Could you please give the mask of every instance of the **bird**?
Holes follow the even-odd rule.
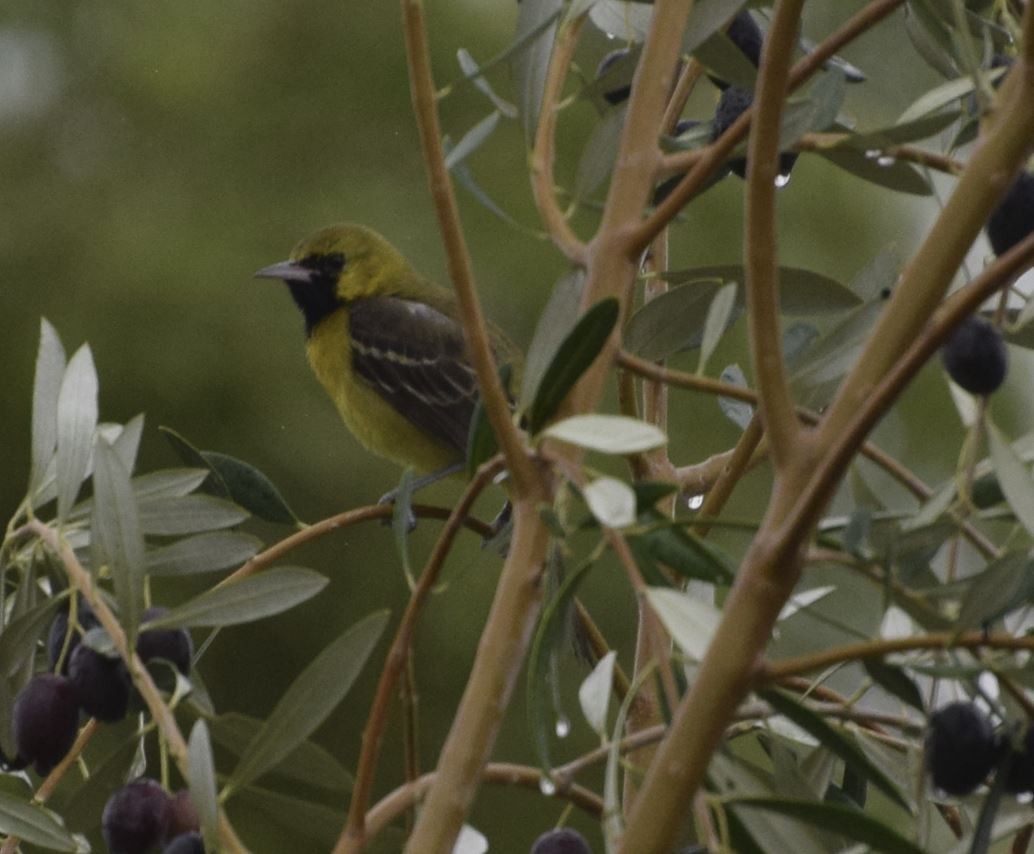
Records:
[[[479,395],[477,380],[466,350],[457,301],[452,292],[425,279],[388,240],[372,229],[359,224],[346,223],[327,226],[296,243],[287,260],[264,267],[253,274],[258,278],[283,280],[303,317],[309,365],[352,433],[369,451],[425,475],[415,487],[463,470],[471,423]],[[497,326],[489,324],[489,337],[497,364],[519,371],[521,352]]]

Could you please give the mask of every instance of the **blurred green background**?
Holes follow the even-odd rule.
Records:
[[[296,239],[329,222],[357,219],[380,230],[432,279],[447,279],[412,119],[397,5],[313,0],[117,3],[12,0],[0,15],[0,294],[6,331],[0,342],[6,380],[0,423],[0,506],[14,510],[27,477],[31,381],[40,316],[55,324],[69,352],[89,340],[101,377],[101,419],[121,422],[141,411],[147,415],[141,471],[179,464],[155,428],[170,425],[200,446],[246,459],[270,475],[302,518],[311,521],[375,500],[398,481],[394,466],[369,457],[349,436],[305,364],[301,320],[282,286],[250,278],[255,269],[285,257]],[[224,632],[200,665],[217,708],[265,715],[293,677],[323,645],[358,618],[381,607],[400,614],[408,593],[387,527],[372,525],[343,531],[289,558],[325,572],[333,581],[321,596],[282,618]],[[880,191],[805,155],[781,199],[781,240],[785,261],[849,281],[877,250],[893,243],[905,259],[937,202]],[[431,768],[467,674],[501,561],[466,536],[447,564],[447,586],[427,610],[417,643],[423,768]],[[526,345],[539,310],[566,264],[547,242],[508,227],[460,190],[461,208],[486,311]],[[851,88],[847,108],[863,127],[889,123],[936,78],[916,57],[895,17],[844,53],[870,75],[867,85]],[[960,433],[938,370],[931,369],[881,430],[889,449],[935,480],[952,472]],[[507,46],[515,24],[516,4],[499,0],[432,4],[429,13],[438,85],[457,79],[456,49],[466,47],[482,62]],[[672,236],[674,266],[739,261],[742,183],[729,178],[692,205]],[[486,787],[471,818],[498,852],[520,852],[557,820],[563,806],[528,791]],[[536,229],[521,129],[510,121],[469,162],[480,182],[518,221]],[[677,463],[694,461],[730,446],[738,434],[710,399],[677,395],[671,438]],[[585,597],[629,665],[632,611],[621,574],[604,566],[585,587]],[[316,737],[348,766],[353,767],[383,644],[357,688]],[[319,851],[326,846],[284,826],[284,818],[241,806],[233,813],[255,851]],[[562,115],[558,178],[569,182],[595,114],[580,103]],[[444,126],[457,139],[491,109],[473,88],[465,87],[442,103]],[[520,697],[495,752],[500,760],[535,761]],[[816,3],[804,31],[817,40],[862,3]],[[562,757],[592,744],[572,696],[583,671],[570,664],[568,707],[576,733],[554,749]],[[401,778],[398,726],[391,729],[378,782],[380,793]],[[737,495],[732,513],[757,516],[767,480],[759,473]],[[749,373],[742,323],[729,334],[711,369],[738,360]],[[587,74],[614,43],[590,28],[578,57]],[[413,535],[412,552],[418,566],[438,528],[428,521]],[[171,603],[202,588],[203,579],[159,588],[159,598]],[[436,486],[425,498],[447,504],[458,495],[459,485]],[[1030,412],[1008,393],[1000,404],[1019,422]],[[702,117],[713,105],[714,91],[705,85],[694,102]],[[502,498],[498,491],[481,500],[479,514],[490,519]],[[489,75],[498,92],[510,97],[507,69]],[[271,542],[289,532],[269,526],[257,529]],[[574,819],[599,845],[598,829]]]

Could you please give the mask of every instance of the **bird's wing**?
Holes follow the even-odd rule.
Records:
[[[441,312],[423,303],[394,297],[370,297],[349,303],[350,329],[354,370],[386,399],[388,403],[421,430],[462,453],[466,450],[470,423],[478,395],[475,375],[466,355],[462,331],[458,323]]]

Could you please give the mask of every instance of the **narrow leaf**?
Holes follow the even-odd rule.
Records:
[[[76,842],[51,811],[18,799],[6,793],[0,792],[0,834],[17,837],[28,843],[40,846],[49,850],[73,852],[79,850]]]
[[[736,283],[729,283],[721,288],[715,295],[709,307],[704,326],[697,372],[701,374],[705,372],[706,364],[725,331],[732,323],[738,287]]]
[[[698,346],[701,340],[707,311],[707,302],[719,289],[721,280],[717,278],[702,279],[681,284],[653,298],[632,315],[624,330],[623,344],[626,349],[642,358],[654,361],[666,358],[682,350]]]
[[[863,658],[862,663],[867,673],[873,680],[877,684],[889,693],[920,712],[925,714],[925,705],[921,694],[916,684],[902,668],[889,664],[878,658]]]
[[[992,462],[1001,488],[1017,519],[1030,534],[1034,535],[1034,482],[1027,467],[1020,458],[1012,449],[1005,438],[994,424],[988,423],[988,436]]]
[[[457,52],[458,63],[465,74],[465,79],[471,81],[476,88],[486,96],[501,114],[511,119],[517,118],[517,108],[496,94],[482,72],[473,56],[464,48],[460,48]]]
[[[132,644],[136,631],[143,605],[144,569],[144,544],[138,513],[137,503],[133,495],[128,471],[114,449],[103,438],[98,437],[94,451],[94,503],[91,526],[94,570],[107,563],[112,576],[122,624]]]
[[[754,415],[754,408],[752,404],[726,396],[718,396],[719,407],[724,415],[741,429],[745,430],[750,423]],[[746,389],[748,387],[745,375],[739,365],[731,364],[723,369],[720,376],[721,381]]]
[[[191,799],[199,814],[204,837],[213,841],[218,835],[218,797],[215,770],[210,738],[206,724],[202,718],[195,722],[190,734],[188,745],[188,783]]]
[[[145,570],[150,575],[183,575],[209,572],[236,566],[248,560],[260,550],[262,543],[257,537],[237,532],[209,532],[182,539],[169,545],[149,551],[145,558]]]
[[[229,496],[232,501],[259,518],[276,523],[292,525],[299,524],[299,520],[270,479],[262,472],[250,464],[231,456],[215,452],[207,451],[202,453],[202,457],[219,476],[229,492]]]
[[[649,423],[625,416],[591,414],[571,417],[550,425],[543,433],[545,437],[573,444],[577,446],[607,454],[633,454],[663,446],[668,441],[662,430]]]
[[[65,519],[70,511],[88,470],[98,415],[98,381],[89,345],[84,344],[70,360],[61,383],[57,401],[57,494],[59,519]]]
[[[188,495],[183,497],[154,498],[141,501],[139,505],[140,525],[145,534],[164,536],[177,536],[227,528],[240,524],[248,517],[248,513],[236,505],[222,499],[206,495]]]
[[[337,760],[333,755],[313,741],[303,741],[271,771],[288,779],[305,784],[338,791],[346,791],[352,788],[353,777]],[[213,740],[236,756],[242,755],[263,725],[263,721],[239,713],[231,712],[212,719],[208,723]]]
[[[712,605],[681,591],[665,588],[649,587],[646,592],[648,602],[674,641],[691,660],[699,661],[703,659],[721,618],[721,612]]]
[[[601,739],[605,739],[607,734],[607,716],[610,698],[613,687],[613,677],[616,660],[616,652],[612,650],[599,660],[589,676],[585,678],[579,688],[578,695],[582,711],[588,723]]]
[[[629,485],[618,479],[607,477],[601,477],[591,482],[582,491],[583,497],[593,515],[601,525],[612,528],[621,528],[632,524],[636,518],[636,494]]]
[[[147,628],[170,627],[223,626],[249,622],[283,612],[319,593],[329,581],[326,577],[314,571],[298,567],[277,567],[228,585],[211,589],[172,609],[160,618],[147,623]]]
[[[32,411],[32,463],[28,493],[33,494],[41,484],[55,452],[58,434],[57,421],[58,398],[66,364],[66,354],[56,330],[46,319],[41,319],[40,338],[35,370]]]
[[[142,435],[145,419],[141,413],[134,417],[121,428],[117,436],[111,443],[113,448],[126,470],[131,474],[135,468],[137,455]]]
[[[480,147],[491,136],[498,124],[501,117],[499,111],[493,111],[468,131],[450,150],[444,160],[446,168],[450,170],[455,166],[462,162]]]
[[[822,745],[850,764],[871,783],[879,788],[893,800],[907,810],[909,806],[895,782],[870,760],[854,740],[837,728],[828,723],[825,719],[782,691],[772,689],[760,693],[761,697],[771,705],[776,712],[784,716],[819,740]]]
[[[520,395],[520,407],[526,410],[532,403],[545,372],[554,359],[559,348],[577,322],[584,281],[584,272],[576,271],[564,276],[557,281],[549,298],[538,319],[528,352],[522,376]]]
[[[593,305],[582,317],[561,343],[548,367],[543,374],[528,413],[528,430],[533,435],[537,434],[554,414],[568,393],[589,366],[596,360],[615,327],[620,312],[618,300],[608,297]]]
[[[520,4],[518,8],[515,41],[524,43],[524,48],[513,57],[511,63],[518,111],[525,129],[526,140],[530,147],[534,137],[558,21],[564,10],[563,0],[529,0]]]
[[[283,696],[245,752],[226,785],[226,792],[238,790],[278,765],[318,727],[348,693],[387,624],[389,615],[386,610],[372,614],[353,626],[321,652],[303,671]]]
[[[1014,552],[1006,554],[990,563],[982,572],[968,579],[969,587],[961,606],[954,628],[960,632],[985,626],[1029,602],[1034,595],[1034,561],[1027,552]]]
[[[8,621],[0,635],[0,679],[7,679],[29,660],[38,640],[52,620],[53,614],[62,599],[52,597]]]
[[[737,797],[727,798],[726,803],[741,808],[760,809],[780,814],[867,845],[883,854],[923,854],[922,850],[887,824],[857,809],[830,801],[820,802],[807,800],[775,797]]]
[[[701,539],[690,531],[686,531],[680,524],[655,514],[650,517],[655,525],[653,529],[635,537],[633,542],[642,543],[648,555],[686,578],[726,584],[731,581],[735,573],[735,565],[724,553],[711,543]]]
[[[833,149],[818,149],[816,153],[839,168],[861,179],[873,184],[911,195],[930,196],[933,188],[923,174],[910,164],[905,162],[880,156],[870,157],[864,153],[850,148],[835,148]]]

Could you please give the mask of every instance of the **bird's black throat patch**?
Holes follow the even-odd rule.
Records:
[[[337,282],[345,263],[344,256],[338,252],[334,254],[309,256],[299,261],[298,265],[311,271],[311,276],[308,281],[287,281],[286,283],[296,304],[302,312],[304,318],[306,335],[310,337],[317,324],[343,305],[337,294]]]

